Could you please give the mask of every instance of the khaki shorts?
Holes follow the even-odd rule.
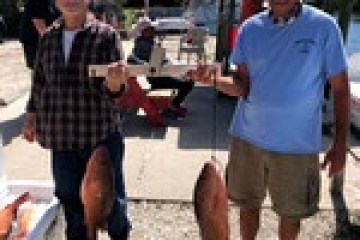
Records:
[[[264,150],[237,138],[233,138],[231,142],[229,161],[227,168],[227,185],[229,198],[238,204],[242,208],[261,207],[266,195],[266,191],[269,191],[272,202],[272,207],[279,216],[299,219],[313,215],[318,211],[320,178],[318,154],[283,154]]]

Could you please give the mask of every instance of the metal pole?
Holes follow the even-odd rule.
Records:
[[[349,28],[351,15],[353,10],[354,0],[349,0],[345,1],[341,1],[341,3],[339,3],[339,11],[338,22],[340,27],[342,31],[344,42],[346,42],[348,36],[348,32]]]
[[[224,11],[224,0],[220,0],[218,11],[217,29],[216,44],[216,61],[218,62],[222,62],[224,54],[222,44],[223,43],[222,38],[224,36],[221,36],[223,32],[224,24],[225,20]]]
[[[233,26],[235,22],[235,0],[230,0],[229,9],[229,14],[227,23],[225,26],[227,30],[226,32],[226,36],[224,38],[226,42],[225,43],[225,60],[224,58],[225,64],[224,69],[224,73],[227,74],[229,73],[230,67],[229,59],[231,51],[230,46],[230,34],[232,30]]]
[[[144,0],[144,17],[149,17],[149,11],[150,7],[149,4],[149,0]]]
[[[322,9],[327,12],[331,14],[334,12],[334,1],[332,0],[323,0],[322,3],[323,4],[319,4],[316,6],[321,6]]]

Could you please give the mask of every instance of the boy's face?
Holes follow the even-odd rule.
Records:
[[[89,0],[56,0],[56,4],[62,13],[64,17],[82,14],[87,11],[88,1]]]

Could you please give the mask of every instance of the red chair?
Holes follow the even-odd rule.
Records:
[[[166,126],[166,122],[161,115],[162,110],[169,107],[172,101],[172,98],[168,96],[152,95],[146,94],[146,92],[142,89],[137,80],[135,76],[128,79],[128,86],[129,88],[127,93],[116,100],[117,104],[121,105],[123,107],[142,108],[145,113],[147,118],[151,124],[155,126],[162,127]]]

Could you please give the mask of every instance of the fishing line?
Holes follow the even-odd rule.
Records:
[[[224,172],[224,168],[220,161],[217,157],[217,94],[218,96],[217,87],[217,83],[218,85],[217,78],[216,69],[217,67],[215,63],[215,67],[211,67],[211,72],[210,77],[214,83],[213,92],[212,96],[213,94],[212,115],[213,121],[211,135],[210,137],[211,141],[210,145],[211,149],[211,160],[214,164],[214,165],[218,167],[220,172],[222,173]]]
[[[216,149],[217,145],[217,138],[216,134],[217,128],[217,104],[216,99],[217,101],[217,89],[216,91],[217,84],[216,73],[212,73],[210,76],[214,82],[214,87],[212,96],[213,100],[212,109],[212,115],[213,121],[211,134],[210,139],[211,137],[211,160],[215,161],[215,163],[217,162],[217,158],[216,153],[217,153]]]

